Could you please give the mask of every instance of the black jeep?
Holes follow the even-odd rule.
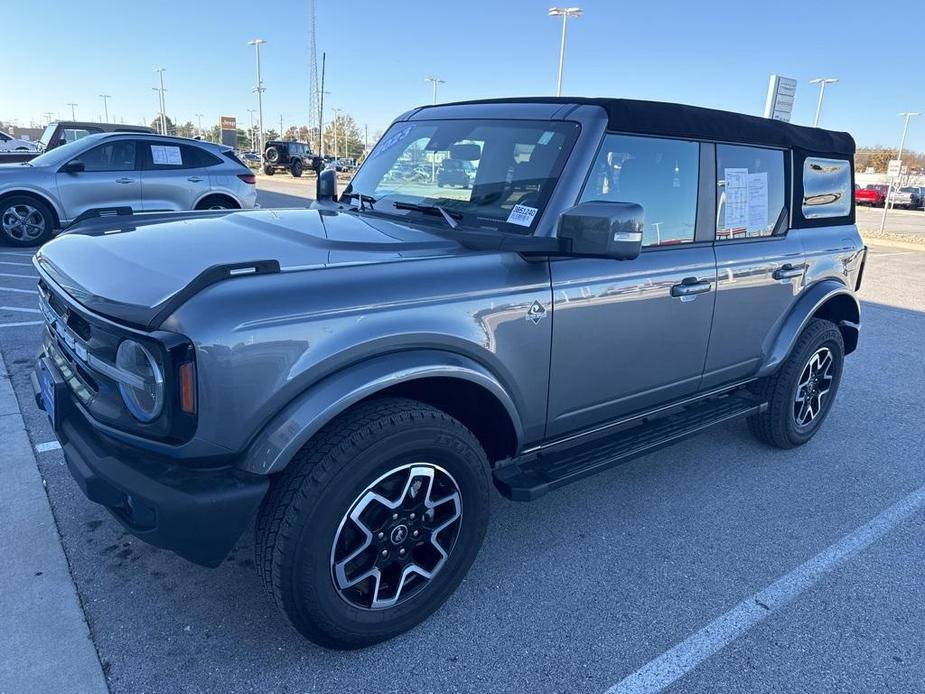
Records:
[[[309,145],[305,143],[290,141],[272,140],[266,143],[263,154],[263,171],[268,175],[272,175],[279,170],[287,170],[295,177],[300,177],[305,169],[312,169],[314,156]]]

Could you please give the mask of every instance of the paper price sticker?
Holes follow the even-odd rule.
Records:
[[[517,204],[511,211],[506,221],[509,223],[527,227],[531,225],[534,218],[539,209],[536,208]]]

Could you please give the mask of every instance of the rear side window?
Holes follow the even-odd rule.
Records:
[[[695,233],[699,171],[699,143],[688,141],[619,135],[613,134],[606,137],[580,201],[606,201],[639,203],[643,208],[645,220],[643,246],[662,246],[693,242]]]
[[[146,168],[154,170],[169,170],[178,169],[201,168],[221,163],[221,159],[202,149],[191,145],[163,143],[150,143],[145,145],[146,153]]]
[[[717,214],[716,241],[725,241],[768,236],[772,235],[785,206],[785,175],[784,152],[780,150],[736,145],[716,145],[717,167]]]
[[[806,157],[803,166],[803,187],[802,213],[805,219],[844,217],[850,213],[852,184],[851,161],[813,157]]]

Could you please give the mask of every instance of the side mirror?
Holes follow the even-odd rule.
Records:
[[[61,170],[66,173],[70,173],[72,174],[81,172],[85,171],[85,163],[78,159],[75,159],[68,162],[63,166]]]
[[[334,168],[329,167],[320,172],[317,177],[316,184],[316,201],[334,201],[337,194],[336,190],[337,186],[336,172]]]
[[[592,201],[580,204],[567,210],[560,215],[558,226],[558,238],[564,240],[566,251],[572,256],[609,258],[621,260],[629,260],[638,257],[641,251],[644,226],[644,209],[637,203]]]

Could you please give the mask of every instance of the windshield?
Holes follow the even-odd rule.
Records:
[[[39,140],[39,143],[43,149],[47,147],[54,132],[57,126],[55,123],[53,123],[46,126]]]
[[[579,126],[573,123],[538,121],[443,120],[395,123],[383,136],[345,192],[361,194],[372,197],[375,211],[398,216],[412,215],[426,221],[417,211],[396,208],[395,203],[440,207],[458,216],[460,225],[481,230],[529,233],[540,217],[578,134]]]

